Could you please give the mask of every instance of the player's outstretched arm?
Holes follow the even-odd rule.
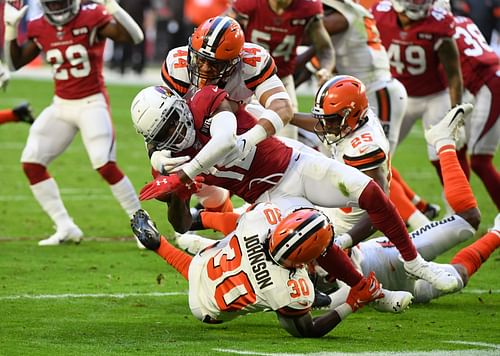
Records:
[[[438,50],[438,55],[446,74],[448,80],[449,92],[452,107],[462,103],[463,83],[462,75],[460,67],[459,54],[454,38],[445,38]]]
[[[116,21],[116,23],[109,23],[101,28],[98,33],[102,37],[106,37],[118,42],[128,42],[136,44],[141,43],[144,39],[144,35],[142,30],[138,24],[133,19],[115,0],[101,0],[96,2],[103,4],[108,12]]]
[[[282,327],[292,335],[298,337],[305,337],[312,338],[321,337],[325,335],[333,329],[344,319],[350,314],[356,311],[371,302],[384,296],[381,286],[375,276],[374,271],[366,278],[364,278],[354,286],[351,289],[345,303],[326,313],[313,319],[310,311],[303,315],[294,317],[287,313],[292,309],[284,308],[277,312],[278,318]]]

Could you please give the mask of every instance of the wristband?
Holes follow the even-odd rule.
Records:
[[[339,316],[341,320],[344,320],[346,317],[352,313],[353,313],[353,311],[351,307],[348,303],[344,303],[339,306],[333,309],[336,311]]]
[[[271,106],[272,101],[279,99],[289,100],[290,102],[290,97],[288,93],[286,92],[277,92],[279,93],[275,93],[269,96],[265,103],[265,108],[269,108],[270,104]]]
[[[265,129],[262,125],[257,124],[249,130],[240,136],[241,139],[245,139],[246,140],[248,145],[254,146],[256,145],[268,137],[267,133]]]
[[[273,126],[275,130],[275,133],[278,133],[284,126],[283,120],[281,118],[275,111],[269,109],[265,109],[261,114],[259,118],[260,119],[265,119],[269,121]]]

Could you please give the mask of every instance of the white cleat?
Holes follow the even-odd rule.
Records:
[[[197,254],[199,251],[209,246],[214,244],[216,241],[188,232],[183,234],[175,233],[175,240],[178,247],[189,253],[193,255]]]
[[[465,104],[461,104],[456,106],[448,112],[442,120],[425,131],[425,137],[427,142],[435,147],[439,141],[445,141],[449,140],[456,141],[459,139],[460,128],[464,125],[465,119],[472,111],[474,105],[467,103]]]
[[[498,236],[500,237],[500,213],[498,213],[495,218],[493,227],[490,229],[488,230],[491,231],[496,231]]]
[[[385,297],[378,299],[374,300],[371,304],[377,311],[383,312],[400,313],[407,309],[413,300],[413,296],[410,292],[404,291],[393,291],[382,289]]]
[[[426,261],[418,254],[417,260],[411,262],[413,263],[404,262],[404,268],[407,274],[412,277],[428,281],[433,287],[443,292],[450,292],[454,290],[458,287],[458,281],[451,273],[442,268],[436,263]]]
[[[83,237],[83,233],[76,225],[64,230],[58,230],[52,235],[48,239],[40,240],[38,243],[39,246],[53,246],[61,244],[68,241],[72,241],[79,244]]]

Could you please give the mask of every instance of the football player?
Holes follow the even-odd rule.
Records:
[[[459,51],[461,68],[465,87],[474,97],[475,107],[470,118],[466,123],[467,148],[472,169],[480,178],[499,211],[500,209],[500,175],[493,163],[493,157],[498,147],[500,140],[500,122],[499,118],[500,112],[500,71],[499,58],[489,45],[477,26],[468,17],[454,17],[456,25],[454,35]],[[434,5],[449,11],[449,1],[440,0]]]
[[[350,291],[344,302],[325,314],[313,318],[310,311],[314,298],[314,286],[308,275],[306,264],[332,248],[335,252],[335,257],[352,266],[346,254],[335,245],[331,246],[333,235],[333,228],[326,216],[313,208],[300,209],[282,218],[279,208],[269,203],[260,203],[241,216],[234,231],[224,239],[205,248],[194,257],[172,246],[158,231],[146,212],[140,209],[134,216],[131,223],[133,232],[145,246],[154,251],[179,272],[189,283],[189,304],[192,314],[202,322],[216,324],[231,320],[241,315],[269,310],[275,311],[281,326],[292,335],[298,337],[321,337],[329,332],[350,314],[369,303],[377,303],[382,298],[404,303],[404,310],[411,300],[411,293],[384,291],[372,273],[367,279],[358,274],[359,281]]]
[[[223,89],[211,85],[198,90],[188,102],[170,92],[167,87],[149,87],[141,91],[132,101],[131,114],[134,126],[143,136],[151,149],[169,149],[177,156],[188,156],[193,158],[173,174],[160,176],[142,188],[140,196],[141,200],[160,198],[170,204],[169,219],[177,232],[186,232],[193,221],[189,211],[189,194],[186,187],[191,187],[199,174],[207,184],[223,187],[250,203],[270,201],[279,206],[280,210],[286,214],[299,207],[316,205],[324,207],[360,207],[366,210],[374,226],[385,233],[396,244],[404,259],[407,271],[432,282],[439,289],[447,290],[455,287],[456,281],[447,273],[438,268],[433,268],[419,256],[409,237],[403,222],[381,188],[366,175],[354,168],[328,158],[292,139],[297,148],[293,148],[274,137],[268,137],[258,144],[248,147],[252,142],[248,135],[258,124],[256,118],[246,111],[243,104],[229,100],[228,95]],[[327,256],[317,260],[325,269],[335,274],[343,270],[334,259]],[[352,286],[358,282],[351,279],[348,284]]]
[[[27,22],[27,40],[18,45],[17,32],[18,24],[27,10],[27,5],[18,10],[9,3],[5,3],[5,52],[7,61],[14,70],[21,68],[43,52],[48,63],[52,66],[55,85],[55,93],[52,104],[43,110],[32,126],[21,159],[22,165],[35,198],[53,221],[57,231],[46,239],[39,241],[40,246],[56,245],[69,240],[79,242],[84,234],[70,216],[63,203],[56,182],[46,168],[53,160],[65,151],[79,130],[93,167],[110,186],[112,193],[129,216],[140,208],[139,200],[130,181],[116,164],[116,142],[110,114],[109,100],[103,77],[103,55],[105,38],[139,44],[143,39],[143,33],[130,16],[113,0],[105,0],[103,5],[92,3],[80,4],[80,0],[40,0],[44,15]]]
[[[277,67],[277,74],[283,83],[290,97],[294,111],[298,111],[298,105],[293,76],[296,63],[296,50],[305,35],[308,37],[314,48],[320,67],[315,74],[320,84],[324,83],[331,75],[334,65],[334,54],[332,45],[322,20],[323,13],[321,2],[304,0],[295,1],[289,0],[282,1],[274,0],[234,0],[227,14],[236,19],[242,26],[247,41],[258,44],[267,50],[273,58]],[[277,134],[298,140],[297,127],[288,125]]]
[[[392,77],[387,54],[383,46],[373,17],[367,9],[352,1],[324,0],[323,4],[325,11],[325,26],[331,36],[335,48],[336,60],[336,71],[340,74],[351,75],[361,80],[365,86],[368,100],[379,119],[390,144],[390,152],[393,157],[397,145],[401,123],[406,110],[407,100],[406,89],[398,80]],[[414,205],[418,203],[423,212],[431,212],[432,206],[412,192],[394,167],[390,167],[397,179],[391,180],[391,197],[404,221],[412,228],[416,228],[429,222],[429,218]],[[308,49],[300,56],[302,64],[314,53]],[[301,70],[298,76],[307,71]],[[406,196],[407,191],[412,197]]]
[[[179,94],[188,97],[196,90],[210,84],[224,88],[233,100],[249,103],[254,93],[259,103],[266,109],[260,113],[259,124],[253,128],[248,137],[250,143],[254,144],[279,131],[292,119],[293,111],[290,99],[283,84],[276,74],[277,69],[273,59],[265,49],[259,45],[245,42],[244,34],[238,22],[231,18],[221,16],[208,19],[198,26],[190,37],[188,45],[170,50],[163,64],[161,73],[164,83]],[[221,188],[204,188],[196,194],[205,208],[209,202],[212,209],[223,211],[232,209],[229,193]],[[172,158],[172,153],[168,150],[150,151],[152,167],[157,171],[167,173],[184,162]]]
[[[459,115],[456,120],[452,120],[455,115],[447,115],[447,117],[426,133],[427,139],[434,144],[438,152],[443,170],[445,194],[456,213],[440,221],[431,223],[410,233],[415,245],[424,258],[431,260],[473,236],[480,224],[480,215],[477,204],[467,180],[457,160],[454,135],[458,127],[463,124],[463,115]],[[425,303],[444,294],[425,281],[410,279],[406,275],[396,248],[384,237],[363,241],[363,232],[358,228],[349,230],[349,240],[339,236],[334,239],[335,243],[344,248],[354,245],[350,251],[350,257],[357,269],[367,276],[373,271],[381,283],[390,290],[405,290],[415,295],[415,302]],[[470,245],[460,250],[445,267],[457,280],[457,288],[451,292],[456,292],[464,288],[470,278],[500,245],[500,213],[496,218],[493,226],[486,234]],[[233,230],[239,216],[233,213],[214,219],[211,212],[200,213],[202,227],[228,232]],[[215,241],[193,234],[181,236],[177,241],[178,246],[194,254],[207,246],[212,245]],[[349,292],[349,287],[344,286],[334,293],[330,294],[332,308],[342,303]],[[451,113],[457,113],[461,107],[470,112],[470,106],[461,105]],[[219,224],[225,220],[226,225]]]
[[[383,44],[387,51],[392,75],[404,84],[409,97],[407,109],[402,123],[399,138],[399,143],[404,139],[417,119],[422,118],[425,129],[438,122],[450,108],[462,103],[462,96],[463,86],[457,47],[453,37],[455,24],[452,15],[440,9],[432,7],[433,0],[393,0],[391,1],[381,1],[373,6],[372,10]],[[438,161],[434,148],[428,142],[427,147],[429,158],[440,176]],[[464,151],[459,157],[468,176],[468,167]]]

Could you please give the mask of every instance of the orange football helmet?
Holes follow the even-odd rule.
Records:
[[[322,254],[330,247],[333,240],[334,232],[333,227],[327,216],[315,209],[309,208],[305,208],[296,211],[285,217],[277,226],[275,230],[269,239],[269,252],[272,259],[278,264],[286,268],[297,268],[304,265],[318,257]]]
[[[319,138],[324,142],[331,144],[336,142],[342,139],[360,127],[367,122],[368,99],[367,98],[365,85],[358,79],[354,77],[346,75],[341,75],[332,78],[321,86],[316,94],[314,106],[312,110],[313,116],[319,120],[314,129]]]
[[[243,31],[237,21],[229,17],[218,16],[207,20],[197,27],[189,39],[188,62],[188,69],[191,83],[198,88],[211,84],[223,86],[228,78],[233,72],[241,57],[241,53],[245,40]]]

